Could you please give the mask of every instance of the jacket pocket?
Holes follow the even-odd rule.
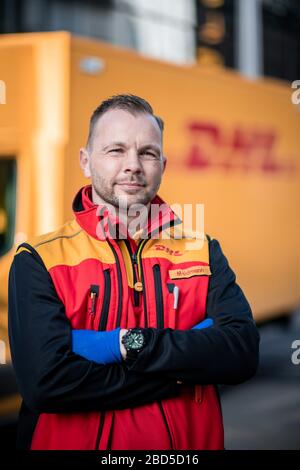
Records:
[[[103,300],[100,317],[99,326],[97,330],[102,331],[106,330],[107,323],[109,310],[111,294],[111,283],[110,270],[106,268],[103,272],[104,276],[104,289]]]
[[[168,323],[170,328],[181,329],[190,329],[203,320],[205,316],[206,308],[206,303],[210,274],[209,266],[205,265],[188,266],[187,268],[182,266],[175,269],[169,269],[167,278],[168,300],[167,300],[169,319]]]
[[[176,318],[178,309],[179,297],[179,289],[177,285],[173,283],[167,283],[168,295],[168,303],[167,301],[168,309],[168,327],[174,329],[176,329]]]
[[[157,328],[164,328],[164,303],[162,286],[161,275],[160,265],[156,263],[153,267],[154,282],[155,290],[156,308]]]
[[[99,292],[99,285],[93,284],[91,286],[90,285],[89,294],[87,306],[88,314],[94,316],[96,313],[97,306],[98,302]]]

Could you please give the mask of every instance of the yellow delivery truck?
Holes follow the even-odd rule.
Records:
[[[166,174],[160,193],[168,202],[182,204],[204,204],[204,231],[219,240],[253,309],[255,320],[260,321],[293,311],[300,303],[300,108],[291,102],[292,89],[288,83],[263,79],[251,82],[232,72],[217,68],[205,70],[198,65],[179,66],[145,58],[132,51],[96,41],[72,36],[66,32],[3,35],[0,39],[0,77],[1,85],[0,124],[0,304],[1,338],[6,338],[7,318],[7,280],[9,268],[16,246],[32,236],[53,230],[72,217],[71,202],[77,189],[86,183],[79,168],[78,149],[86,143],[90,115],[97,105],[110,95],[127,92],[145,97],[165,122],[165,153],[168,159]]]

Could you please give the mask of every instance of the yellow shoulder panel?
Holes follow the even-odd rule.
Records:
[[[57,265],[62,265],[75,266],[87,259],[96,259],[105,263],[112,264],[116,262],[113,254],[107,243],[90,237],[77,223],[75,219],[65,224],[59,229],[50,233],[36,237],[28,242],[39,254],[48,270]]]

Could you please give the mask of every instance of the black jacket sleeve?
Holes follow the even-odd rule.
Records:
[[[207,316],[214,320],[214,326],[205,329],[184,331],[180,330],[164,329],[157,330],[151,328],[145,329],[148,343],[135,360],[127,361],[128,369],[142,373],[158,373],[162,376],[181,380],[188,384],[237,384],[249,379],[255,374],[258,365],[259,347],[259,334],[253,319],[251,309],[241,289],[236,282],[236,276],[229,266],[217,240],[211,240],[209,244],[210,264],[212,274],[210,278],[207,301]]]
[[[29,251],[22,251],[14,257],[9,276],[9,331],[12,360],[20,392],[27,406],[34,412],[43,412],[56,413],[69,411],[74,412],[128,408],[148,403],[180,393],[180,385],[173,379],[151,376],[147,377],[137,372],[128,370],[124,364],[100,365],[73,353],[71,349],[71,326],[65,314],[64,306],[58,297],[50,276],[37,252],[27,244]]]

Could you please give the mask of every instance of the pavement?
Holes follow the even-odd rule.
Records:
[[[294,340],[300,340],[300,312],[296,312],[287,323],[273,323],[265,325],[260,328],[261,341],[260,346],[260,363],[258,371],[255,377],[244,384],[232,387],[226,387],[221,390],[221,397],[225,431],[225,445],[227,449],[235,449],[300,450],[300,364],[296,365],[292,363],[291,356],[294,351],[291,347]]]

